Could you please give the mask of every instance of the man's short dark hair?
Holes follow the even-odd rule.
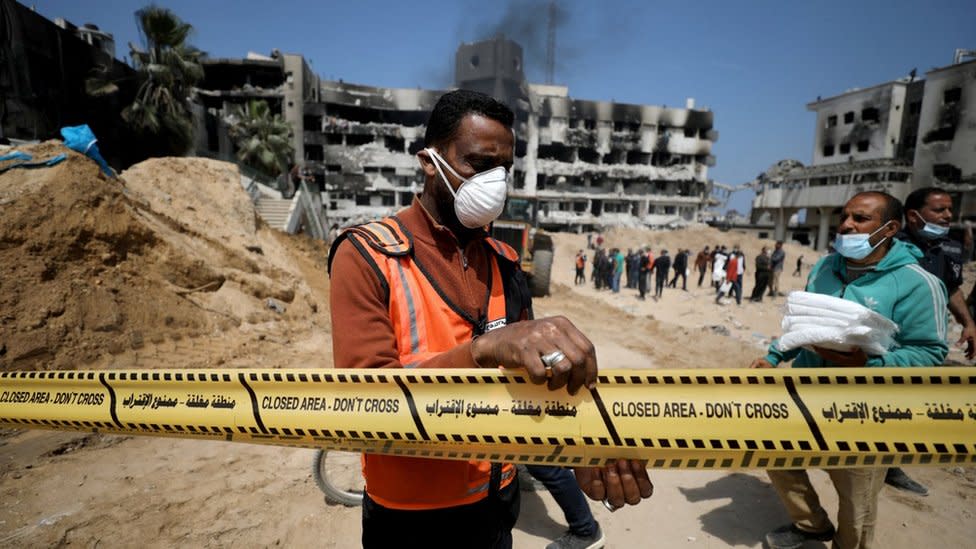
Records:
[[[919,210],[923,208],[931,195],[940,194],[948,195],[948,193],[943,189],[935,187],[924,187],[911,192],[906,198],[904,206],[905,210]]]
[[[891,221],[897,221],[903,224],[903,207],[901,201],[895,197],[883,191],[863,191],[853,196],[852,199],[865,195],[873,195],[878,196],[884,199],[886,203],[882,213],[882,223],[887,223]]]
[[[425,146],[429,147],[441,145],[454,137],[461,121],[467,114],[478,114],[499,122],[508,128],[512,128],[514,121],[514,113],[506,106],[492,97],[475,91],[460,89],[442,95],[435,105],[431,113],[427,124],[425,136]]]

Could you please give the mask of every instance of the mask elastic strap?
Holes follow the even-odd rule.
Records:
[[[451,193],[456,198],[457,194],[443,172],[440,163],[443,163],[448,170],[464,184],[467,181],[459,175],[433,148],[426,148],[425,150],[430,155],[439,174]]]

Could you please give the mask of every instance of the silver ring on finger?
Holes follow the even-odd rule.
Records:
[[[541,356],[541,360],[547,369],[550,369],[561,361],[565,359],[566,355],[560,350],[557,350],[550,353]]]
[[[612,504],[611,504],[608,499],[604,499],[603,498],[602,503],[607,510],[611,512],[611,513],[614,512],[619,509]]]

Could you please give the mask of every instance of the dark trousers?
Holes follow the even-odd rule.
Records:
[[[685,269],[675,270],[674,276],[669,285],[671,287],[676,288],[677,281],[679,277],[682,279],[682,289],[687,289],[687,275]]]
[[[702,286],[706,272],[706,267],[705,269],[704,267],[699,269],[700,277],[699,275],[698,285],[699,289]]]
[[[730,295],[734,293],[736,300],[737,304],[741,304],[742,292],[742,280],[741,276],[734,281],[733,280],[730,290]]]
[[[565,515],[570,531],[582,537],[587,537],[596,533],[597,525],[585,497],[576,481],[575,477],[571,470],[560,467],[549,466],[527,465],[526,470],[546,487]]]
[[[648,285],[648,272],[641,272],[638,281],[638,286],[640,298],[643,299],[647,293]]]
[[[754,289],[751,295],[751,301],[762,301],[763,296],[769,282],[771,273],[768,271],[756,271],[756,281]]]
[[[663,293],[663,289],[667,281],[667,272],[662,274],[657,274],[656,276],[655,297],[660,297]]]
[[[585,284],[585,279],[584,268],[576,267],[575,283],[576,285]]]
[[[520,499],[518,479],[516,478],[496,494],[471,504],[441,509],[412,511],[386,508],[369,498],[368,493],[364,494],[362,510],[362,545],[364,549],[384,549],[389,547],[408,548],[456,548],[511,549],[513,544],[511,530],[518,518]]]

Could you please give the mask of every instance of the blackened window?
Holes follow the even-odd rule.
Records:
[[[839,146],[839,150],[840,154],[848,154],[850,151],[850,144],[848,143],[843,143]]]
[[[869,147],[869,141],[867,140],[862,140],[857,143],[857,150],[860,152],[864,152],[868,151]]]
[[[869,122],[877,122],[879,119],[879,109],[872,107],[862,109],[861,116],[862,121]]]
[[[961,87],[958,87],[945,90],[943,96],[943,100],[944,104],[956,103],[961,100]]]
[[[854,113],[853,111],[849,111],[844,114],[844,122],[845,124],[849,124],[854,122]]]
[[[835,155],[834,154],[834,146],[832,145],[825,145],[823,148],[823,156],[827,157]]]
[[[837,124],[837,116],[835,115],[831,115],[827,117],[826,127],[828,128],[835,127]]]

